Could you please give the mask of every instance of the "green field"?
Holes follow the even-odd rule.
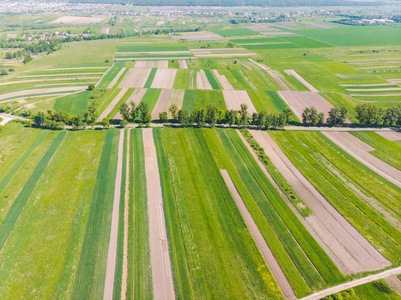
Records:
[[[166,130],[154,129],[163,195],[169,246],[171,256],[176,294],[177,298],[197,298],[205,296],[212,299],[231,298],[254,298],[260,295],[277,299],[283,299],[276,284],[256,247],[213,158],[202,131],[192,129]],[[174,145],[168,142],[172,140],[177,141]],[[203,272],[192,272],[198,268]]]
[[[272,43],[270,44],[261,44],[247,45],[243,45],[243,47],[249,50],[257,50],[276,49],[284,49],[301,48],[302,46],[296,44],[290,43]]]
[[[116,48],[116,52],[150,52],[171,51],[187,51],[189,50],[186,46],[177,44],[159,45],[155,44],[151,45],[137,45],[129,44],[131,45],[118,44]]]
[[[385,180],[375,173],[351,157],[318,132],[272,132],[270,134],[280,146],[283,151],[300,171],[339,212],[362,234],[367,237],[376,248],[381,249],[381,253],[395,264],[400,264],[400,258],[397,254],[400,250],[401,233],[394,227],[393,218],[400,220],[399,202],[401,190]],[[382,214],[368,202],[369,197],[373,198],[376,202],[375,206],[379,206]],[[338,177],[332,170],[339,173]]]
[[[86,111],[87,111],[88,107],[90,103],[90,97],[92,93],[89,91],[83,91],[85,92],[81,92],[66,96],[57,98],[53,107],[55,111],[57,111],[62,112],[60,111],[66,112],[72,115],[77,115]]]
[[[246,28],[237,28],[235,29],[228,29],[216,30],[212,30],[212,32],[213,32],[220,35],[224,37],[239,36],[245,36],[260,35],[260,33],[256,31],[251,30]]]
[[[148,89],[145,94],[141,101],[141,103],[147,103],[149,106],[149,112],[152,112],[159,98],[160,94],[162,90],[160,89]]]
[[[157,68],[152,68],[151,72],[150,73],[144,86],[144,88],[150,88],[152,84],[156,74],[157,70]]]
[[[134,91],[134,89],[133,88],[129,88],[125,94],[122,97],[119,102],[115,105],[110,113],[109,112],[108,118],[111,119],[116,117],[117,113],[118,113],[120,108],[123,103],[126,103],[129,98]]]
[[[116,173],[117,159],[117,149],[118,145],[119,131],[110,131],[105,134],[104,142],[97,172],[96,179],[90,201],[90,206],[87,224],[78,265],[72,293],[72,298],[78,298],[82,295],[89,297],[97,297],[103,294],[106,270],[108,246],[110,237],[112,207],[114,198],[114,189]]]
[[[189,89],[190,87],[190,72],[192,71],[185,69],[178,69],[176,75],[175,80],[173,86],[174,89]]]
[[[188,112],[191,113],[195,110],[196,102],[196,95],[197,91],[193,90],[186,90],[184,95],[184,99],[182,107],[183,108],[187,109]]]
[[[204,71],[209,82],[213,89],[219,89],[221,88],[218,82],[217,81],[217,80],[212,73],[211,70],[207,69],[204,70]]]

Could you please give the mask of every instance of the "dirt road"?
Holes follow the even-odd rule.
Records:
[[[297,299],[288,281],[264,239],[252,217],[235,187],[235,186],[226,170],[221,170],[221,173],[225,181],[227,186],[231,193],[248,227],[252,236],[256,243],[265,261],[277,282],[286,299]]]
[[[267,155],[275,166],[302,199],[312,212],[305,220],[308,225],[308,230],[337,266],[343,274],[347,274],[378,270],[392,265],[339,213],[329,203],[299,171],[286,156],[272,138],[266,132],[256,131],[250,131],[255,139],[264,150]]]
[[[151,253],[152,274],[153,282],[153,294],[155,300],[167,300],[174,299],[175,295],[171,267],[166,230],[162,195],[156,151],[153,136],[153,129],[143,129],[143,138],[145,154],[145,168],[147,184],[148,205],[149,223],[149,237]]]
[[[122,178],[123,160],[124,134],[125,130],[121,130],[119,140],[118,156],[117,171],[115,183],[114,197],[112,217],[111,225],[110,238],[108,252],[107,264],[106,275],[103,298],[105,300],[113,300],[114,283],[116,263],[117,251],[118,228],[119,218],[119,213],[120,199]]]
[[[301,299],[299,300],[317,300],[332,294],[336,293],[358,286],[381,279],[396,275],[401,273],[401,267],[397,267],[397,268],[392,269],[373,275],[368,276],[360,279],[358,279],[336,286],[320,291],[308,296]]]

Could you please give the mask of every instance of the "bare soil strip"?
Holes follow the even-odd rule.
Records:
[[[363,142],[349,132],[323,132],[323,134],[337,145],[344,150],[353,157],[372,170],[384,178],[401,188],[401,171],[394,167],[388,164],[368,152],[376,149],[367,144]]]
[[[175,39],[183,39],[196,41],[197,40],[209,40],[220,39],[224,39],[223,37],[217,34],[210,32],[191,32],[189,33],[180,33],[180,35],[178,36],[171,36]]]
[[[181,69],[188,69],[188,66],[186,60],[178,60],[179,65]]]
[[[285,35],[293,35],[296,33],[288,32],[280,32],[272,31],[274,32],[269,31],[267,32],[260,32],[261,34],[266,35],[272,36]]]
[[[153,282],[153,294],[155,300],[166,300],[175,299],[175,295],[169,253],[163,205],[163,202],[157,157],[153,137],[153,133],[152,129],[143,129],[143,138],[145,154],[145,168],[147,184],[148,207],[149,221],[149,235],[151,255],[152,272]]]
[[[122,178],[123,162],[124,133],[124,130],[120,130],[118,154],[117,172],[116,176],[114,194],[114,198],[112,216],[110,236],[108,251],[106,275],[103,298],[105,300],[112,300],[113,298],[114,283],[117,252],[118,225],[119,221],[119,213],[120,199]]]
[[[306,87],[312,92],[320,92],[308,82],[295,71],[293,70],[285,70],[283,71],[289,75],[293,76]]]
[[[252,217],[245,205],[235,186],[226,170],[220,170],[228,188],[230,191],[248,227],[250,232],[262,255],[265,261],[277,282],[286,299],[297,299],[290,285],[283,272],[265,241]]]
[[[389,81],[396,84],[401,83],[401,79],[388,79],[388,81]]]
[[[309,107],[315,107],[318,112],[323,112],[325,115],[327,119],[329,110],[333,107],[329,102],[318,93],[314,92],[305,92],[283,91],[278,91],[279,94],[283,99],[291,108],[300,120],[302,120],[302,113],[305,108]]]
[[[220,75],[218,71],[217,70],[213,70],[215,77],[217,78],[224,90],[234,90],[234,89],[230,83],[224,75]]]
[[[237,48],[210,48],[206,50],[211,51],[225,51],[223,52],[232,51],[246,51],[247,49],[239,47]],[[205,49],[192,49],[191,51],[195,54],[201,52],[205,51]]]
[[[271,77],[277,82],[284,91],[290,91],[290,88],[282,81],[280,77],[281,77],[280,73],[278,72],[273,71],[270,67],[267,67],[266,65],[257,62],[252,59],[249,59],[249,62],[250,61],[264,70],[268,72]]]
[[[226,105],[228,110],[240,110],[240,108],[241,104],[245,104],[248,106],[248,110],[249,114],[253,114],[253,113],[257,112],[249,96],[246,91],[242,90],[222,90],[223,94]]]
[[[82,67],[66,68],[59,68],[45,69],[45,71],[49,71],[64,70],[79,70],[86,69],[84,70],[89,69],[109,69],[109,67],[104,67],[100,66],[98,67]]]
[[[355,68],[360,70],[367,69],[386,69],[395,68],[399,68],[399,66],[376,66],[372,67],[361,67]]]
[[[243,57],[256,56],[259,54],[253,53],[230,53],[212,54],[200,54],[196,53],[195,56],[196,57]]]
[[[132,102],[131,101],[135,103],[136,106],[140,103],[145,94],[147,90],[147,88],[138,88],[140,89],[135,89],[126,102],[128,105]],[[114,118],[116,120],[122,120],[122,117],[119,111]]]
[[[167,107],[172,90],[173,89],[163,89],[161,92],[157,102],[152,112],[152,119],[159,119],[159,113],[162,112],[167,111]]]
[[[124,66],[115,77],[110,83],[108,87],[108,89],[110,89],[114,87],[114,86],[117,82],[123,73],[124,73],[126,69]]]
[[[151,71],[151,69],[149,68],[131,68],[126,75],[119,85],[119,88],[143,88],[148,78]]]
[[[341,86],[346,87],[364,87],[381,86],[391,86],[395,84],[389,83],[382,83],[380,84],[341,84]]]
[[[386,91],[397,91],[401,90],[401,86],[400,88],[395,88],[391,87],[393,88],[383,88],[367,89],[347,89],[347,91],[354,92],[369,92]]]
[[[327,201],[299,171],[292,163],[268,134],[267,132],[251,131],[255,139],[264,150],[272,162],[305,203],[311,209],[312,214],[305,219],[309,226],[307,227],[313,237],[317,236],[316,240],[326,252],[341,271],[345,275],[362,272],[373,271],[378,270],[391,265],[350,223],[330,205]],[[302,218],[299,214],[297,218]]]
[[[81,25],[96,24],[101,22],[107,17],[88,17],[70,16],[62,16],[64,17],[59,17],[59,18],[48,23],[51,24],[68,24]]]
[[[179,109],[181,109],[183,104],[185,92],[185,90],[181,90],[175,89],[171,92],[167,105],[167,110],[171,105],[175,104],[177,105]],[[172,117],[169,111],[167,111],[168,117],[171,118],[173,118]]]
[[[138,55],[143,54],[162,55],[170,55],[187,54],[192,54],[192,52],[190,51],[151,51],[139,52],[133,51],[131,52],[115,52],[116,55]]]
[[[376,132],[376,133],[390,141],[397,141],[401,140],[401,132],[395,131],[390,131],[386,132]]]
[[[130,134],[132,130],[128,129],[127,136],[127,144],[126,173],[125,194],[124,217],[124,232],[123,255],[123,263],[122,278],[122,282],[121,299],[124,300],[126,299],[127,290],[128,282],[128,240],[129,232],[128,234],[129,228],[129,195],[130,191],[129,189],[130,175],[129,170],[130,172]]]
[[[67,76],[75,76],[98,75],[100,76],[104,74],[102,73],[96,72],[92,72],[90,73],[75,73],[59,74],[55,74],[37,75],[33,75],[21,76],[18,78],[33,78],[50,77]],[[60,80],[59,78],[58,80]]]
[[[135,63],[134,68],[168,68],[168,60],[164,59],[165,60],[153,60],[155,61],[149,60],[137,60]],[[129,60],[131,60],[130,58]]]
[[[330,29],[331,27],[326,26],[318,24],[312,23],[307,24],[305,25],[312,28],[323,29]]]
[[[123,88],[113,100],[110,104],[103,112],[99,117],[97,121],[99,122],[103,120],[103,119],[107,117],[112,110],[118,103],[123,96],[127,91],[128,90],[127,88]]]
[[[45,84],[36,85],[33,87],[46,87],[59,86],[63,86],[78,85],[85,85],[94,84],[98,82],[71,82],[69,83],[61,83]]]
[[[401,94],[401,93],[395,93],[397,94],[393,93],[395,94],[350,94],[351,97],[385,97],[396,96],[400,96]]]
[[[387,270],[377,274],[368,276],[360,279],[356,279],[352,281],[320,291],[306,297],[299,299],[302,300],[318,300],[322,298],[348,289],[368,283],[389,277],[390,276],[397,275],[401,273],[401,267],[397,267],[389,270]]]
[[[397,292],[397,294],[401,296],[401,281],[396,277],[398,276],[393,275],[393,276],[386,278],[386,282],[390,285],[391,288]]]
[[[388,64],[401,63],[401,61],[366,61],[362,62],[353,62],[348,64],[353,65],[363,65],[383,63],[384,64]]]
[[[72,91],[85,90],[87,86],[75,86],[71,87],[62,87],[54,88],[34,89],[25,90],[14,92],[8,93],[0,95],[0,100],[3,99],[21,96],[30,95],[46,94],[64,92],[68,91]]]
[[[101,30],[101,34],[105,34],[108,35],[110,31],[110,27],[102,27]]]
[[[206,74],[205,74],[204,70],[200,70],[200,72],[197,72],[196,75],[196,81],[197,89],[202,89],[211,90],[213,89],[207,78]]]
[[[158,69],[156,72],[155,77],[152,84],[151,88],[156,88],[171,89],[173,86],[175,78],[177,71],[177,69]]]

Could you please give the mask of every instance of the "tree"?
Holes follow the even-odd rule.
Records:
[[[38,114],[34,117],[34,121],[35,125],[39,126],[39,127],[43,126],[44,122],[46,121],[46,117],[44,113],[42,112],[38,112]]]
[[[319,120],[319,116],[317,111],[315,107],[308,108],[308,107],[304,109],[302,115],[302,119],[303,125],[307,126],[308,125],[316,126]]]
[[[188,126],[189,122],[189,115],[187,109],[183,108],[179,111],[178,116],[178,122],[183,126]]]
[[[195,122],[197,123],[198,127],[203,127],[206,121],[206,110],[202,108],[194,112]]]
[[[327,119],[327,124],[331,126],[341,126],[345,121],[347,117],[348,109],[345,107],[338,108],[334,107],[330,109],[330,110],[328,113],[329,117]]]
[[[397,124],[401,118],[401,106],[398,106],[394,107],[394,106],[392,107],[387,109],[384,116],[384,125],[388,126],[392,126],[397,125]]]
[[[175,103],[173,104],[169,107],[169,111],[174,120],[177,120],[178,119],[178,115],[179,109],[178,107]]]
[[[95,122],[97,118],[97,108],[94,102],[92,102],[88,108],[88,109],[92,122]]]
[[[210,127],[214,127],[217,121],[217,106],[216,108],[215,104],[209,104],[207,108],[207,110],[206,115],[207,113],[206,122],[208,123],[212,126]]]
[[[128,121],[125,119],[124,119],[120,121],[120,126],[123,128],[127,126],[128,125]]]
[[[255,111],[252,115],[252,125],[257,125],[258,123],[258,115]]]
[[[168,117],[166,112],[160,112],[159,114],[159,118],[162,123],[167,123],[168,121]]]
[[[88,90],[94,90],[95,89],[95,85],[94,84],[90,84],[88,87]]]
[[[110,122],[108,118],[104,118],[101,122],[101,124],[104,128],[108,129],[110,126]]]
[[[144,114],[142,118],[143,124],[144,122],[147,126],[148,128],[150,123],[152,119],[152,118],[151,114],[149,112],[147,113],[145,115]]]
[[[286,116],[286,126],[291,120],[292,122],[293,117],[293,113],[291,109],[288,107],[286,108],[285,108],[284,112]]]
[[[130,116],[130,110],[129,106],[125,103],[123,103],[120,107],[119,111],[124,120],[129,120]]]
[[[324,123],[324,113],[319,113],[317,117],[318,117],[318,119],[316,125],[318,126],[322,126]]]
[[[134,122],[136,118],[137,118],[138,114],[137,108],[135,103],[132,100],[130,103],[131,108],[130,113],[131,117],[133,120]]]
[[[356,118],[358,119],[360,125],[363,126],[377,126],[382,124],[384,115],[385,115],[385,111],[383,109],[371,104],[360,104],[355,107],[357,114]]]
[[[248,124],[248,118],[249,120],[248,111],[247,113],[248,106],[245,104],[241,104],[240,107],[241,108],[240,111],[241,125],[245,128]]]
[[[234,123],[235,125],[237,115],[237,111],[231,110],[230,110],[228,114],[228,122],[230,129]]]
[[[267,113],[265,111],[261,111],[258,115],[257,125],[259,129],[263,129],[266,125],[267,117]]]
[[[283,113],[279,114],[277,123],[277,127],[281,129],[284,129],[284,126],[288,125],[287,124],[287,115],[284,111]]]
[[[141,118],[144,123],[148,123],[144,121],[144,120],[149,112],[149,107],[148,103],[140,102],[140,103],[137,108],[137,109],[141,114]]]

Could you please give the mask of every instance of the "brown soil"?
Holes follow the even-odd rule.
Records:
[[[168,68],[168,60],[153,60],[155,61],[149,60],[151,61],[145,60],[137,60],[135,63],[134,68]]]
[[[200,70],[200,72],[197,72],[196,75],[196,83],[197,89],[202,89],[211,90],[213,89],[207,78],[206,74],[205,74],[204,70]]]
[[[217,70],[213,70],[215,76],[220,83],[224,90],[234,90],[234,89],[230,83],[224,75],[220,75],[218,71]]]
[[[235,187],[235,186],[226,170],[221,170],[221,173],[225,181],[227,186],[231,193],[248,227],[250,232],[258,247],[265,261],[277,282],[286,299],[297,299],[288,281],[264,239],[252,217]]]
[[[323,112],[325,115],[325,120],[328,116],[328,112],[333,106],[325,99],[318,93],[312,92],[305,92],[283,91],[278,91],[279,94],[283,99],[290,107],[301,121],[302,119],[302,113],[305,108],[309,107],[315,107],[318,112]]]
[[[251,114],[257,112],[249,96],[246,91],[236,90],[222,90],[227,109],[230,110],[240,110],[241,103],[242,104],[246,104],[248,107],[248,113]]]
[[[331,251],[326,251],[343,274],[347,274],[378,270],[391,265],[350,223],[327,202],[327,201],[299,171],[286,156],[270,136],[266,132],[252,131],[253,136],[264,150],[272,162],[313,213],[305,219],[313,231],[309,232],[314,236],[318,235],[320,239],[316,239],[323,249],[328,249]]]
[[[47,88],[41,89],[34,89],[18,91],[0,95],[0,100],[2,99],[20,96],[23,96],[33,94],[45,94],[56,93],[66,91],[73,91],[84,90],[88,87],[84,86],[76,86],[70,87],[66,86],[68,87]]]
[[[387,132],[376,132],[376,133],[385,138],[391,141],[397,141],[401,140],[401,132],[393,131],[389,131]]]
[[[157,102],[152,112],[152,119],[159,119],[159,113],[162,112],[167,112],[167,106],[172,90],[173,89],[163,89],[161,92]]]
[[[112,81],[110,83],[108,87],[110,89],[114,87],[114,86],[125,71],[126,70],[125,66],[124,68],[122,68]]]
[[[105,284],[103,298],[105,300],[113,300],[113,294],[114,284],[117,250],[118,227],[119,221],[119,213],[120,199],[122,178],[123,162],[124,133],[126,131],[122,130],[120,132],[119,143],[118,156],[117,171],[115,183],[114,197],[111,226],[110,237],[108,249],[108,254],[107,263]]]
[[[285,72],[289,75],[293,76],[306,87],[312,92],[320,92],[308,82],[295,71],[293,70],[286,70],[283,72]]]
[[[156,88],[171,89],[173,86],[177,70],[178,69],[157,69],[156,74],[151,87]]]
[[[131,68],[126,75],[119,85],[119,88],[143,88],[148,78],[151,71],[151,69],[149,68]]]
[[[100,122],[109,115],[109,114],[112,110],[118,103],[123,96],[127,91],[128,90],[127,88],[123,88],[113,100],[110,104],[105,110],[99,117],[97,121]],[[114,117],[113,115],[112,117]]]
[[[175,294],[171,268],[164,214],[163,202],[156,151],[153,138],[153,133],[152,129],[143,129],[143,138],[145,154],[145,166],[147,186],[147,194],[149,221],[149,237],[151,254],[151,258],[153,285],[153,294],[155,300],[166,300],[175,299]]]
[[[178,60],[179,65],[181,69],[188,69],[188,66],[186,60]]]

